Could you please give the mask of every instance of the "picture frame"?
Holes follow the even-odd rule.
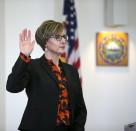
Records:
[[[97,32],[96,35],[96,65],[101,66],[128,66],[128,33],[124,32]]]

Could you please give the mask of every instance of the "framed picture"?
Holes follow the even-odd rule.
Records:
[[[98,32],[96,35],[96,63],[97,65],[106,66],[128,66],[128,33],[124,32]]]

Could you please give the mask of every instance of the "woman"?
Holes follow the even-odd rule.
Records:
[[[34,47],[35,40],[31,41],[31,31],[26,29],[23,30],[20,34],[20,39],[19,44],[20,50],[20,54],[13,68],[11,73],[8,77],[6,89],[10,92],[16,93],[21,91],[25,89],[28,99],[27,105],[22,118],[20,125],[18,129],[22,131],[84,131],[84,126],[86,121],[86,117],[87,113],[86,108],[84,101],[81,87],[79,77],[77,70],[70,65],[63,63],[60,59],[60,55],[64,53],[66,44],[66,37],[64,27],[62,23],[51,20],[49,20],[42,23],[37,30],[35,35],[36,41],[41,47],[44,51],[43,57],[36,59],[31,59],[30,55]]]

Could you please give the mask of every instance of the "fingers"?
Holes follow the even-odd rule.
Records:
[[[30,55],[34,47],[35,41],[36,40],[31,41],[31,31],[25,28],[23,31],[22,29],[22,31],[19,35],[19,43],[20,51],[24,54],[28,55],[29,54]]]
[[[27,43],[28,45],[28,43],[33,46],[34,46],[35,42],[34,39],[31,43],[31,30],[29,30],[26,28],[24,29],[23,29],[19,35],[19,46],[20,48],[25,44]]]
[[[27,38],[30,42],[31,40],[31,32],[32,31],[28,30],[28,34]]]
[[[31,31],[26,29],[26,28],[21,32],[20,39],[22,41],[31,41]]]
[[[27,37],[26,34],[27,36],[27,29],[24,29],[21,34],[23,35],[21,35],[22,37],[22,41],[25,41]]]

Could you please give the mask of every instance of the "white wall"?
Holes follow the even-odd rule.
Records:
[[[78,16],[79,35],[80,45],[81,62],[83,81],[83,88],[86,105],[87,105],[88,115],[86,126],[86,131],[123,131],[124,124],[130,123],[136,121],[136,107],[135,103],[136,95],[135,96],[136,88],[136,63],[135,59],[136,53],[136,18],[133,16],[136,11],[135,7],[136,5],[136,0],[129,0],[129,25],[125,27],[116,28],[112,29],[104,26],[104,0],[75,0]],[[5,7],[5,24],[6,32],[5,36],[6,46],[6,51],[5,60],[6,64],[5,68],[6,74],[6,79],[11,70],[11,69],[18,56],[19,52],[18,45],[18,35],[21,29],[27,27],[34,32],[37,27],[43,20],[48,19],[62,19],[61,14],[63,4],[62,0],[43,0],[25,0],[21,1],[17,0],[12,1],[10,0],[6,0]],[[129,63],[128,67],[97,67],[95,62],[96,56],[95,57],[96,52],[95,51],[96,47],[95,42],[96,32],[105,30],[112,31],[124,31],[129,33]],[[24,92],[16,94],[13,94],[6,92],[6,131],[16,131],[21,119],[25,106],[27,99]],[[37,45],[32,55],[33,58],[38,57],[42,54],[41,50]]]
[[[41,23],[43,21],[47,19],[53,19],[54,17],[54,1],[52,0],[27,0],[19,1],[21,0],[16,0],[10,1],[12,0],[6,0],[5,6],[6,5],[5,13],[6,35],[5,34],[6,40],[6,79],[11,70],[11,69],[14,63],[19,55],[19,48],[18,43],[19,37],[19,33],[22,29],[27,27],[28,28],[32,30],[33,38],[36,29]],[[26,104],[27,98],[24,92],[19,93],[15,94],[10,93],[6,92],[6,131],[17,131],[18,126],[20,122],[24,109]],[[35,49],[32,55],[33,58],[38,57],[40,57],[42,54],[43,53],[40,47],[36,45],[35,48]]]
[[[135,59],[136,45],[136,41],[135,37],[136,33],[136,26],[128,25],[127,27],[117,28],[111,29],[113,28],[108,28],[104,26],[104,2],[98,0],[92,1],[94,0],[89,0],[85,2],[77,2],[78,14],[80,31],[79,36],[81,44],[80,48],[81,50],[83,78],[84,78],[84,93],[88,111],[88,119],[86,127],[87,131],[123,131],[124,124],[129,123],[136,121],[136,107],[135,103],[136,95],[135,96],[136,88],[136,83],[135,79],[136,75],[136,64]],[[106,30],[113,31],[125,31],[129,33],[129,67],[97,67],[95,62],[96,56],[96,50],[95,52],[96,47],[95,42],[96,44],[96,32],[101,31],[108,31]],[[136,5],[136,1],[129,1],[130,9]],[[133,14],[132,10],[129,10],[129,17],[134,15]],[[133,22],[129,18],[129,24]],[[130,17],[133,18],[135,17]]]
[[[4,68],[5,70],[4,65],[5,61],[4,57],[5,55],[4,56],[5,51],[4,38],[5,37],[4,34],[5,33],[4,30],[5,29],[4,26],[5,25],[4,22],[5,22],[4,17],[5,13],[4,11],[5,3],[4,5],[4,0],[1,0],[0,3],[0,131],[4,131],[5,125],[5,98],[4,94],[5,88],[5,78],[4,80],[5,76],[5,72]]]
[[[136,26],[129,25],[125,27],[119,28],[109,28],[104,26],[104,2],[99,0],[88,0],[85,2],[81,1],[79,2],[77,1],[78,14],[79,24],[79,37],[81,42],[80,46],[82,62],[82,69],[84,85],[84,93],[88,111],[88,119],[86,127],[87,131],[123,131],[124,124],[130,123],[136,121],[136,107],[135,103],[136,97],[135,93],[136,91],[136,80],[135,82],[136,74],[136,64],[135,59],[136,53],[136,38],[135,40],[136,32]],[[96,32],[101,31],[108,31],[106,30],[113,31],[125,31],[129,33],[129,67],[100,67],[96,66]],[[134,11],[134,7],[136,6],[136,1],[128,1],[130,7],[129,10],[129,24],[131,23],[135,24],[130,20],[135,19],[133,15]],[[133,12],[132,12],[131,8],[132,6]]]

